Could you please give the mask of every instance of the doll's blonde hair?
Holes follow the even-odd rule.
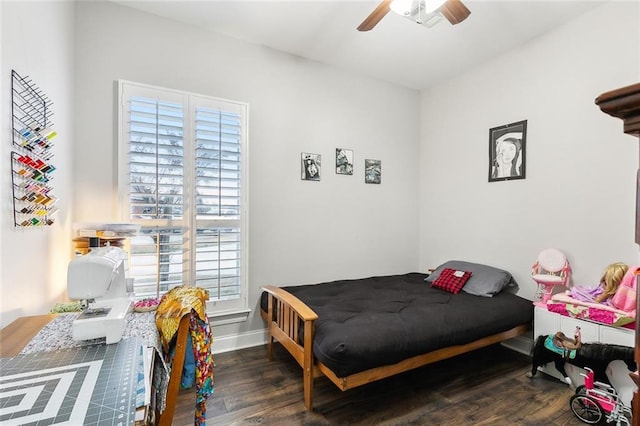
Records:
[[[628,269],[628,265],[621,262],[616,262],[607,267],[600,281],[603,285],[603,293],[598,297],[596,301],[600,302],[613,296]]]

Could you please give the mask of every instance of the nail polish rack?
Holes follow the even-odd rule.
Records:
[[[54,221],[53,216],[59,211],[56,206],[57,198],[51,193],[52,189],[51,184],[55,168],[51,162],[53,156],[52,149],[52,140],[57,134],[52,128],[51,116],[53,115],[51,108],[52,103],[46,95],[33,83],[29,77],[21,77],[16,71],[12,69],[12,110],[13,148],[11,154],[13,201],[14,211],[14,223],[16,227],[32,227],[53,225]]]

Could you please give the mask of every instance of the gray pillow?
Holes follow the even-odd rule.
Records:
[[[474,295],[486,297],[491,297],[501,291],[508,286],[513,286],[517,287],[517,284],[510,273],[504,270],[486,265],[463,261],[450,260],[437,267],[424,281],[431,283],[438,278],[443,269],[448,268],[458,270],[471,272],[471,276],[462,289],[465,292]]]

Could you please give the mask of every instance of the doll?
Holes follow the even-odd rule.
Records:
[[[621,262],[617,262],[607,266],[602,276],[599,285],[595,287],[589,287],[577,286],[568,291],[568,295],[575,299],[587,302],[593,302],[597,303],[610,304],[609,301],[614,294],[628,269],[628,265]]]

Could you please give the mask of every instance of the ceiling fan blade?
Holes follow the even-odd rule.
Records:
[[[469,9],[459,0],[448,0],[440,7],[440,11],[452,25],[458,24],[466,19],[471,13]]]
[[[357,28],[358,31],[368,31],[374,28],[381,19],[388,13],[390,9],[390,5],[393,0],[383,0],[374,10]]]

